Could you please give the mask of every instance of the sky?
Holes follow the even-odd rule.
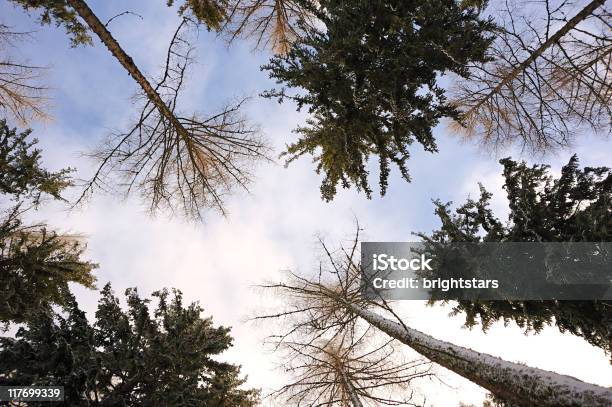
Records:
[[[493,209],[498,213],[506,213],[499,160],[506,155],[549,164],[556,173],[575,151],[584,166],[610,165],[611,142],[585,133],[570,150],[536,158],[509,151],[497,156],[461,140],[443,123],[434,130],[440,152],[434,155],[414,146],[409,164],[413,181],[407,184],[394,171],[385,197],[374,195],[370,201],[353,189],[340,191],[333,203],[322,202],[318,190],[321,179],[308,156],[285,168],[281,160],[259,165],[250,193],[239,192],[227,201],[228,217],[210,212],[203,223],[196,223],[162,213],[150,217],[138,196],[125,199],[98,191],[84,206],[71,210],[62,204],[50,203],[31,215],[31,221],[44,221],[60,231],[82,234],[88,241],[86,256],[101,265],[96,273],[100,289],[109,280],[117,294],[132,286],[145,296],[162,287],[177,287],[188,301],[198,301],[219,325],[231,326],[235,344],[222,358],[240,364],[250,385],[268,391],[285,382],[280,360],[262,344],[272,327],[248,322],[248,318],[277,302],[252,286],[279,279],[284,269],[309,273],[319,264],[318,236],[334,247],[351,239],[358,219],[365,241],[411,241],[413,232],[428,232],[438,227],[431,199],[460,202],[477,193],[480,181],[494,194]],[[10,52],[16,57],[47,67],[44,80],[50,87],[52,121],[31,126],[42,147],[45,165],[50,168],[76,167],[78,177],[85,179],[96,167],[85,155],[112,131],[125,128],[136,111],[132,99],[138,87],[98,40],[91,46],[71,48],[63,29],[52,26],[39,27],[36,14],[29,15],[5,1],[0,1],[0,22],[22,31],[33,31],[32,38]],[[295,137],[291,130],[305,121],[305,114],[296,112],[294,106],[260,98],[257,94],[275,85],[259,68],[270,55],[266,52],[254,52],[250,42],[238,42],[229,47],[212,33],[201,32],[196,44],[197,63],[191,69],[182,103],[186,111],[213,112],[226,100],[251,95],[246,114],[258,124],[278,155]],[[411,326],[433,336],[513,361],[562,373],[605,386],[612,386],[612,369],[604,353],[578,338],[549,327],[538,335],[526,335],[515,325],[495,324],[485,335],[478,329],[468,330],[462,327],[462,317],[448,317],[449,307],[426,307],[419,301],[401,303],[401,312]],[[181,20],[162,0],[130,3],[130,10],[143,16],[126,15],[114,20],[108,28],[148,78],[159,73],[169,39]],[[441,381],[421,384],[429,406],[455,406],[460,402],[479,403],[485,392],[450,372],[439,369]],[[129,9],[121,0],[89,1],[102,21]],[[93,317],[99,294],[74,286],[79,304]]]

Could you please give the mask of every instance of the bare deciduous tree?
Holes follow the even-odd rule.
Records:
[[[468,138],[475,138],[488,146],[501,147],[518,141],[525,148],[534,152],[540,152],[568,145],[578,131],[588,129],[609,134],[612,117],[612,19],[604,0],[593,0],[581,5],[568,0],[543,0],[539,2],[514,3],[506,1],[497,21],[499,28],[490,52],[491,61],[472,66],[470,78],[458,81],[454,98],[457,105],[463,112],[463,124],[455,128],[464,132]]]
[[[228,17],[224,29],[229,35],[230,42],[239,37],[253,38],[257,48],[270,48],[278,54],[285,54],[294,40],[299,38],[301,30],[298,23],[300,19],[306,24],[313,23],[312,8],[316,6],[315,2],[308,0],[232,0],[229,5]]]
[[[11,116],[21,125],[27,125],[30,121],[47,119],[48,115],[44,112],[48,101],[45,95],[47,88],[39,83],[43,68],[16,61],[9,54],[9,49],[15,46],[16,42],[24,40],[29,34],[24,32],[14,32],[10,27],[0,24],[0,110]]]
[[[386,405],[417,405],[412,402],[413,392],[410,387],[413,380],[432,376],[431,364],[423,360],[413,360],[404,363],[390,340],[377,345],[370,344],[371,329],[367,329],[357,337],[347,335],[331,340],[320,338],[315,341],[305,341],[297,335],[291,340],[286,339],[280,343],[283,349],[288,349],[286,369],[295,379],[274,393],[276,397],[281,398],[285,404],[300,406],[332,406],[336,405],[356,407]]]
[[[264,286],[283,294],[287,308],[274,315],[282,319],[290,335],[299,335],[312,341],[321,338],[340,338],[352,332],[359,321],[364,321],[379,331],[404,344],[434,362],[481,386],[502,399],[527,407],[566,407],[580,405],[606,407],[612,403],[612,390],[586,383],[572,377],[511,362],[437,339],[407,326],[389,302],[382,299],[374,301],[366,299],[361,294],[361,271],[357,258],[358,234],[350,249],[341,251],[340,255],[332,253],[323,245],[327,258],[325,264],[321,264],[319,274],[314,278],[306,278],[290,272],[288,281]],[[374,312],[373,308],[383,312]]]
[[[224,196],[237,186],[246,188],[251,179],[251,167],[257,159],[265,159],[268,150],[257,128],[249,123],[240,113],[244,100],[226,106],[217,113],[203,118],[199,114],[183,115],[178,107],[178,100],[185,81],[185,74],[191,59],[192,47],[182,31],[192,23],[188,18],[184,18],[173,36],[168,49],[164,73],[154,86],[146,79],[135,64],[83,0],[67,0],[71,5],[142,88],[142,106],[136,123],[126,132],[117,134],[94,154],[100,161],[100,167],[86,187],[80,201],[96,187],[113,188],[114,181],[108,182],[108,175],[121,174],[123,181],[117,186],[128,195],[135,188],[149,203],[151,212],[163,208],[181,210],[186,217],[202,219],[204,209],[213,208],[225,213]]]

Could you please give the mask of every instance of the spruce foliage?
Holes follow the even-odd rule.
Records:
[[[41,151],[35,147],[38,141],[30,138],[31,130],[18,133],[16,129],[10,129],[5,120],[0,120],[0,193],[10,196],[17,201],[26,199],[31,201],[36,205],[40,204],[41,197],[45,194],[49,195],[55,199],[61,199],[61,192],[66,188],[72,185],[72,181],[68,175],[73,171],[69,168],[55,172],[51,172],[41,167]]]
[[[443,225],[430,236],[421,235],[426,239],[438,242],[612,242],[612,170],[605,167],[586,167],[580,170],[578,158],[574,155],[562,169],[560,177],[553,177],[547,165],[530,166],[507,158],[500,161],[504,168],[503,172],[510,213],[507,222],[502,222],[489,206],[492,196],[482,185],[479,200],[469,200],[453,212],[449,205],[436,201],[436,213]],[[513,321],[528,331],[538,332],[547,325],[554,324],[563,332],[569,332],[583,338],[593,345],[602,348],[609,354],[612,350],[612,301],[471,301],[461,300],[454,308],[454,313],[465,313],[467,327],[480,323],[485,331],[495,321],[502,320],[506,323]]]
[[[48,171],[41,166],[41,151],[35,148],[37,140],[30,138],[30,131],[18,133],[15,129],[11,129],[0,119],[0,195],[4,203],[11,206],[0,221],[0,323],[23,322],[41,312],[49,312],[53,305],[65,305],[69,295],[69,283],[77,283],[89,288],[94,288],[95,278],[92,273],[96,265],[81,258],[85,246],[78,237],[62,235],[48,229],[45,224],[27,225],[22,221],[23,213],[34,207],[38,206],[45,197],[61,200],[61,192],[73,183],[69,175],[72,170],[68,168],[55,172]]]
[[[110,286],[103,287],[93,326],[73,298],[63,307],[63,312],[59,314],[42,313],[24,327],[20,328],[15,338],[0,338],[0,385],[63,385],[65,389],[64,406],[102,405],[125,406],[141,405],[246,407],[256,405],[258,398],[258,391],[239,389],[245,380],[239,376],[239,366],[218,361],[214,358],[232,345],[229,328],[214,326],[211,317],[201,317],[203,309],[196,303],[184,306],[181,291],[163,290],[153,293],[156,304],[155,309],[150,309],[150,300],[141,298],[135,289],[126,290],[127,309],[122,309]]]
[[[41,25],[50,25],[63,26],[70,39],[71,45],[74,47],[81,45],[91,45],[93,42],[89,28],[79,18],[77,13],[69,4],[67,0],[9,0],[29,12],[39,12],[39,21]],[[192,16],[200,22],[206,25],[207,29],[219,30],[226,16],[227,1],[221,0],[185,0],[178,8],[178,14],[182,16]],[[166,0],[167,6],[171,7],[175,5],[175,0]]]
[[[347,188],[353,185],[370,197],[372,192],[368,182],[368,161],[371,156],[379,156],[379,183],[381,195],[386,192],[391,165],[396,164],[405,180],[410,180],[407,164],[410,146],[416,141],[427,151],[436,152],[437,148],[432,129],[444,117],[459,119],[457,111],[447,102],[444,89],[439,83],[440,76],[447,73],[467,75],[466,63],[483,60],[490,39],[487,33],[491,28],[491,23],[480,19],[475,7],[462,7],[459,2],[444,0],[395,1],[383,0],[325,0],[311,6],[311,12],[321,24],[312,25],[302,22],[303,36],[294,42],[287,53],[273,58],[262,68],[284,88],[265,92],[264,97],[293,100],[299,109],[306,108],[310,114],[307,124],[294,130],[299,136],[298,141],[289,145],[285,154],[289,163],[305,154],[313,155],[317,172],[325,175],[321,188],[322,198],[329,201],[335,196],[338,185]]]

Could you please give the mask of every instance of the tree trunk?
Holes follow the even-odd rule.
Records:
[[[157,92],[141,72],[132,59],[124,50],[89,7],[84,0],[67,0],[67,2],[79,15],[107,48],[128,72],[140,86],[147,96],[150,101],[154,104],[162,115],[169,121],[179,134],[187,140],[188,138],[186,130]]]
[[[561,28],[550,37],[524,61],[513,69],[486,95],[475,105],[468,110],[465,114],[466,116],[477,110],[492,97],[496,94],[506,85],[514,79],[550,47],[561,39],[565,35],[574,28],[582,21],[586,19],[595,10],[604,4],[606,0],[593,0],[571,19]]]
[[[354,387],[347,376],[344,368],[340,365],[340,373],[343,383],[350,398],[351,403],[353,407],[364,407],[356,392]]]
[[[434,362],[481,386],[497,396],[506,400],[514,402],[523,407],[574,407],[578,406],[605,407],[612,406],[612,390],[595,385],[583,382],[575,378],[515,363],[439,340],[372,312],[349,303],[345,303],[346,307],[375,327],[408,346]]]

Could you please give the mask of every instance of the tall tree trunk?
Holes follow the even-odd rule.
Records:
[[[107,48],[128,72],[140,86],[152,103],[156,106],[159,111],[175,128],[177,132],[181,136],[189,143],[188,133],[184,127],[136,65],[132,59],[122,48],[90,8],[84,0],[67,0],[67,2],[79,15]]]
[[[477,110],[492,97],[515,78],[539,57],[549,48],[560,40],[564,36],[581,22],[587,18],[598,8],[604,4],[606,0],[593,0],[548,39],[525,60],[520,64],[514,67],[498,84],[475,105],[468,110],[465,114],[466,116]]]
[[[343,383],[349,396],[351,403],[353,407],[364,407],[355,389],[350,380],[347,376],[346,372],[343,367],[344,366],[339,366],[340,374]]]
[[[574,407],[578,406],[605,407],[612,406],[612,390],[595,385],[583,382],[575,378],[511,362],[437,339],[350,303],[344,303],[345,307],[391,337],[409,346],[432,361],[452,371],[477,384],[503,399],[514,402],[523,407]]]

